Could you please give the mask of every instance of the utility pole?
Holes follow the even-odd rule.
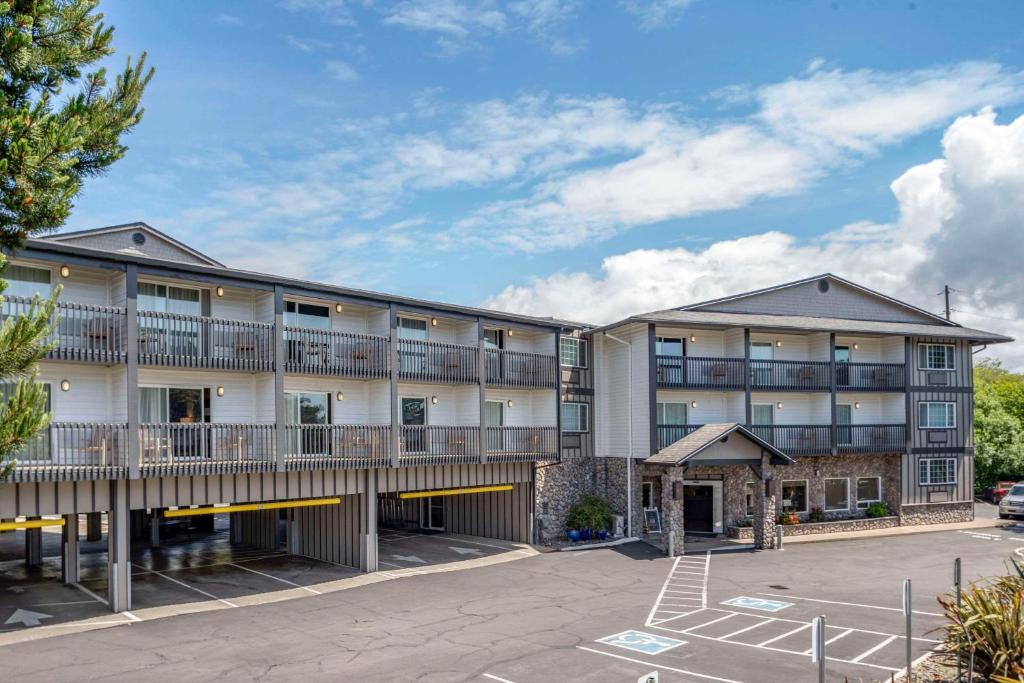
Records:
[[[951,320],[950,293],[950,288],[948,284],[944,286],[945,310],[945,317],[948,321]]]

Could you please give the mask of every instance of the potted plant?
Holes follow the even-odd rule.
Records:
[[[810,513],[808,518],[810,522],[815,523],[826,522],[826,516],[823,510],[819,507],[813,507]]]
[[[878,518],[888,516],[889,512],[887,506],[881,502],[874,502],[868,506],[865,512],[865,516],[871,518]]]
[[[567,529],[578,530],[579,540],[587,541],[594,537],[602,538],[607,536],[607,531],[611,524],[611,508],[604,500],[596,496],[584,495],[570,508],[566,524]]]
[[[799,518],[795,512],[787,511],[780,514],[778,519],[778,523],[782,525],[795,525],[799,524]]]

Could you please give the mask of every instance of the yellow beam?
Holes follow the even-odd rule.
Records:
[[[509,484],[501,485],[483,486],[451,489],[420,491],[399,493],[399,499],[413,499],[437,496],[445,496],[505,491],[509,491],[513,489],[513,485]]]
[[[324,498],[245,504],[191,508],[181,508],[173,510],[168,510],[163,513],[164,517],[171,518],[210,514],[278,509],[340,504],[341,499],[337,497]]]
[[[29,520],[18,522],[6,522],[0,523],[0,531],[8,531],[22,529],[31,529],[55,526],[63,526],[66,520],[62,519],[51,519]]]

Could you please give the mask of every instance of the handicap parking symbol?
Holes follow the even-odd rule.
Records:
[[[770,612],[777,612],[788,607],[792,606],[793,603],[741,596],[723,602],[720,604],[751,609]]]
[[[635,651],[650,655],[655,655],[684,644],[686,641],[679,640],[633,630],[629,630],[602,638],[595,641],[602,643]]]

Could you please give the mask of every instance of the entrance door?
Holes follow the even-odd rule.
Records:
[[[486,401],[485,406],[485,424],[487,428],[487,452],[501,452],[505,450],[504,439],[504,430],[500,429],[503,425],[503,415],[504,403],[500,401]]]
[[[427,451],[426,414],[426,398],[420,397],[402,397],[401,402],[401,416],[404,440],[404,453],[423,453]],[[409,426],[413,429],[404,429]]]
[[[850,384],[850,369],[848,364],[851,362],[851,351],[849,345],[836,345],[834,352],[834,358],[836,365],[836,385],[842,387],[848,387]]]
[[[836,411],[837,433],[837,445],[852,445],[852,406],[849,404],[836,404]]]
[[[485,355],[487,376],[488,381],[496,381],[505,378],[504,355],[498,352],[504,348],[504,330],[500,329],[486,328],[484,331],[484,345],[487,352]]]
[[[710,485],[684,485],[684,532],[714,533],[714,488]]]
[[[444,499],[440,496],[432,496],[427,498],[421,499],[421,511],[420,520],[421,528],[432,530],[445,531],[444,508]]]
[[[767,342],[751,341],[749,350],[752,382],[755,387],[760,386],[772,385],[772,361],[774,357],[774,348],[771,342]]]
[[[331,408],[330,394],[305,392],[286,392],[285,398],[286,424],[295,426],[288,429],[288,453],[296,455],[329,455],[330,445],[329,432],[326,426],[331,423],[330,406]]]
[[[752,431],[760,438],[770,443],[774,443],[774,404],[752,404]]]

